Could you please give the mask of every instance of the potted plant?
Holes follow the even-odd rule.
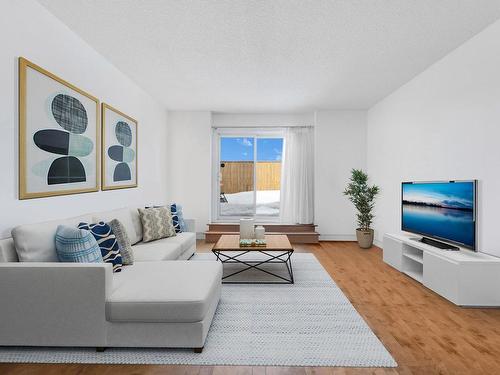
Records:
[[[356,169],[352,169],[350,181],[343,193],[345,194],[354,205],[358,212],[357,217],[358,227],[356,231],[356,235],[358,243],[361,248],[369,248],[372,246],[374,237],[374,231],[370,227],[374,218],[373,211],[375,202],[375,198],[379,192],[379,187],[375,185],[369,186],[368,183],[368,175],[361,170]]]

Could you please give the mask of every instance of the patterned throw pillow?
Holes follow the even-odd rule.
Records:
[[[122,256],[123,265],[133,265],[134,261],[133,251],[131,246],[131,242],[128,236],[125,227],[118,219],[114,219],[107,223],[111,228],[111,229],[115,236],[119,246],[121,256]]]
[[[170,205],[170,207],[172,218],[173,225],[176,233],[181,233],[182,231],[182,229],[180,225],[180,221],[178,213],[178,209],[176,203],[174,203]]]
[[[105,262],[111,263],[113,266],[113,272],[120,272],[122,267],[122,258],[120,252],[119,246],[115,236],[110,226],[102,221],[98,223],[91,224],[85,223],[80,223],[78,226],[79,229],[85,229],[90,231],[96,240],[100,248],[103,260]]]
[[[183,213],[182,206],[178,204],[176,204],[176,210],[179,221],[179,225],[181,230],[181,232],[186,232],[186,225],[184,219]]]
[[[175,230],[173,226],[170,209],[163,207],[157,207],[153,208],[138,209],[143,228],[143,242],[148,242],[163,238],[175,236]]]
[[[103,260],[100,249],[94,236],[87,230],[74,228],[62,225],[57,226],[55,241],[57,255],[60,262],[94,263],[102,263]]]

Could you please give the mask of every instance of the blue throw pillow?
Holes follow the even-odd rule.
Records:
[[[178,214],[178,209],[176,203],[174,203],[170,205],[170,207],[172,218],[173,225],[176,233],[178,233],[182,232],[181,225],[180,227],[180,222]]]
[[[74,228],[61,225],[57,227],[55,241],[58,258],[60,262],[98,263],[102,263],[103,260],[99,246],[93,235],[87,230]]]
[[[179,224],[180,226],[181,232],[186,232],[186,225],[184,220],[182,206],[178,204],[176,204],[177,216],[179,220]]]
[[[102,221],[98,223],[91,224],[85,223],[80,223],[78,226],[79,229],[84,229],[90,231],[99,245],[103,260],[105,262],[111,263],[113,266],[113,272],[120,272],[122,267],[122,259],[117,240],[110,226]]]

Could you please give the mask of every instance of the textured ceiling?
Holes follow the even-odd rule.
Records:
[[[38,0],[41,4],[65,23],[117,67],[170,109],[239,112],[263,112],[304,111],[316,109],[357,109],[368,108],[500,17],[500,1],[494,0],[209,0]]]

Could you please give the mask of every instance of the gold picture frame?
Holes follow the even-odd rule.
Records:
[[[101,137],[102,141],[101,146],[101,188],[103,191],[108,190],[135,188],[138,186],[138,121],[108,104],[103,102],[101,106],[101,125],[102,132]],[[120,124],[125,127],[124,129],[131,132],[125,134],[126,137],[130,136],[130,143],[127,143],[127,139],[120,140],[118,127]],[[117,172],[119,166],[124,168],[120,169],[123,173],[121,179],[115,180]],[[112,154],[111,149],[118,150],[118,156]],[[126,159],[126,153],[130,160]],[[120,154],[122,159],[120,161]]]
[[[99,167],[100,147],[100,112],[99,100],[90,94],[24,58],[20,56],[18,61],[19,79],[19,200],[99,191],[100,179]],[[79,123],[74,128],[67,115],[74,109],[77,104],[79,111],[78,119]],[[60,142],[56,146],[47,143],[55,142],[53,134],[58,141],[67,137],[66,152]],[[66,175],[57,175],[62,166],[66,166]],[[96,129],[94,137],[92,129],[88,129],[89,124]],[[52,97],[51,105],[52,111],[48,110],[50,97]],[[71,155],[76,148],[78,156]]]

